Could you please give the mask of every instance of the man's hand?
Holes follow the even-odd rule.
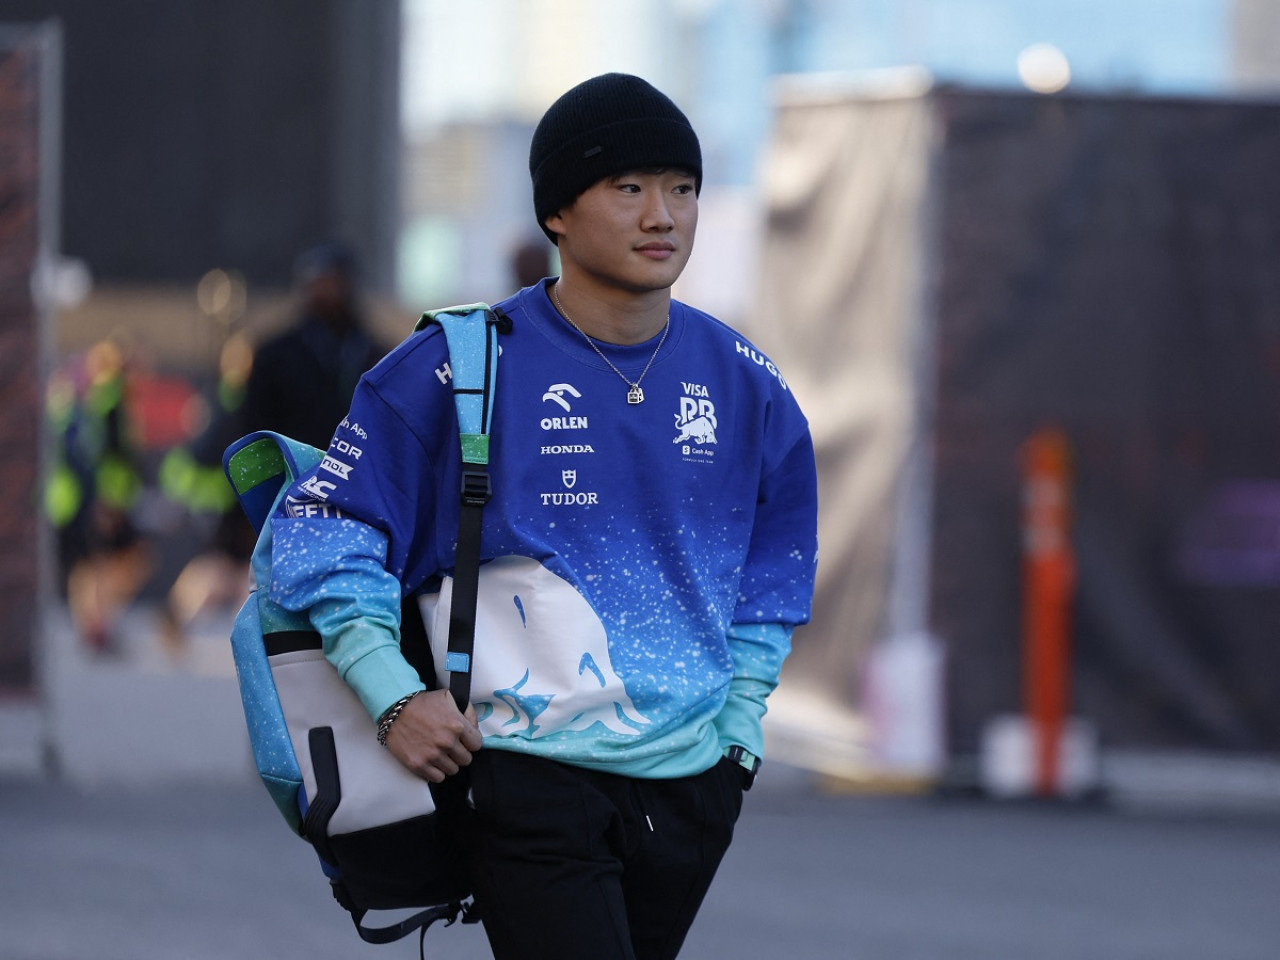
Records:
[[[471,763],[472,754],[480,749],[482,742],[473,707],[469,704],[465,714],[459,712],[448,690],[422,692],[409,701],[389,729],[386,738],[386,746],[401,764],[422,778],[438,784]]]

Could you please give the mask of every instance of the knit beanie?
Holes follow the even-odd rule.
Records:
[[[695,176],[695,191],[701,191],[702,167],[699,141],[686,116],[669,98],[640,77],[611,72],[583,82],[563,94],[546,112],[533,133],[529,160],[535,211],[539,225],[554,244],[558,237],[545,226],[545,220],[573,202],[583,192],[603,178],[626,171],[659,166],[686,169]]]

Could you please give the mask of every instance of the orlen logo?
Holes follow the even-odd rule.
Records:
[[[581,399],[581,394],[569,383],[558,383],[551,385],[542,397],[543,402],[551,401],[567,412],[572,409],[570,401],[565,398],[566,394],[576,399]],[[588,421],[586,417],[565,417],[556,416],[542,418],[540,425],[543,430],[584,429],[588,428]]]
[[[569,383],[558,383],[550,386],[541,399],[545,402],[551,401],[557,404],[567,413],[571,410],[571,403],[563,397],[567,393],[576,399],[581,398],[581,394]]]

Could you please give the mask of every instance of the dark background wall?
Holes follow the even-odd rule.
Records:
[[[342,236],[357,246],[366,266],[366,280],[373,289],[390,288],[398,213],[398,159],[399,5],[393,0],[218,0],[59,0],[5,0],[0,22],[59,20],[63,38],[63,90],[62,251],[87,262],[98,282],[192,282],[213,266],[240,270],[252,284],[287,284],[293,255],[319,237]]]
[[[936,98],[941,130],[937,389],[933,624],[949,644],[949,724],[954,752],[974,752],[986,718],[1020,710],[1020,445],[1041,425],[1063,428],[1073,448],[1075,584],[1073,710],[1097,722],[1106,746],[1275,752],[1280,746],[1280,535],[1280,178],[1280,103],[1070,96],[1052,99],[948,90]]]

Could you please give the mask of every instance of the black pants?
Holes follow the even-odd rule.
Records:
[[[671,780],[637,780],[575,768],[551,761],[498,750],[481,750],[469,768],[474,809],[470,816],[470,869],[475,897],[496,960],[653,960],[676,957],[729,843],[742,803],[742,771],[727,759],[701,775]]]

